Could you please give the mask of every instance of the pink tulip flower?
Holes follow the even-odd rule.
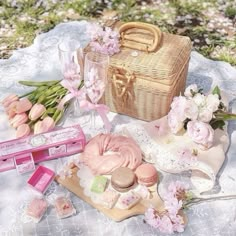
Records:
[[[54,120],[50,117],[45,117],[42,121],[38,121],[34,126],[34,134],[37,134],[45,132],[52,130],[55,126],[55,124]]]
[[[42,115],[46,110],[45,106],[41,104],[34,104],[34,105],[31,109],[29,115],[29,119],[35,121],[33,120],[37,120],[40,116],[41,118]]]
[[[35,123],[34,126],[34,134],[38,134],[43,132],[43,125],[42,121],[39,121]]]
[[[26,123],[28,119],[28,117],[26,113],[22,113],[20,114],[16,114],[10,121],[10,125],[15,128],[19,127],[20,125]]]
[[[16,115],[16,113],[15,111],[16,105],[18,102],[19,101],[14,101],[6,108],[6,112],[10,120],[12,118]]]
[[[27,99],[29,98],[24,98],[19,101],[18,102],[16,105],[15,110],[16,113],[19,114],[27,111],[31,109],[32,105],[32,103]]]
[[[30,126],[27,124],[23,124],[19,126],[18,127],[16,131],[16,137],[19,138],[25,137],[29,135],[31,131]]]
[[[5,98],[1,101],[3,102],[1,102],[4,108],[7,108],[12,102],[20,100],[19,99],[19,97],[15,94],[11,94],[9,95]]]

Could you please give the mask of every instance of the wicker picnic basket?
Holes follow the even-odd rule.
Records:
[[[170,105],[174,96],[178,95],[184,90],[185,86],[191,49],[191,40],[187,37],[161,32],[158,27],[150,24],[138,22],[131,22],[129,23],[119,24],[119,30],[121,37],[121,51],[111,57],[109,70],[108,83],[103,100],[104,103],[110,107],[111,111],[123,114],[143,120],[149,121],[157,119],[167,114],[170,108]]]

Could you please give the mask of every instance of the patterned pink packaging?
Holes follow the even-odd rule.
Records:
[[[43,194],[43,192],[44,194],[51,183],[54,179],[55,174],[54,171],[44,166],[40,166],[40,164],[28,180],[27,182],[29,186],[30,186],[37,191]]]
[[[16,139],[7,141],[0,143],[0,172],[1,172],[16,168],[19,174],[34,170],[34,164],[39,162],[57,158],[74,154],[78,153],[83,151],[86,141],[83,131],[79,125],[76,125],[71,127],[63,128],[49,132],[30,136],[23,138]]]

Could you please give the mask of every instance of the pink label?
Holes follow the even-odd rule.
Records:
[[[21,174],[31,171],[35,169],[34,161],[31,152],[30,154],[26,153],[15,157],[14,160],[16,168],[18,173]]]
[[[58,146],[50,148],[49,149],[49,154],[50,156],[64,154],[67,152],[66,145],[60,145],[62,146]]]
[[[13,157],[13,154],[23,152],[31,152],[36,149],[35,148],[39,149],[40,146],[42,148],[40,149],[45,149],[55,145],[55,146],[64,142],[64,143],[69,142],[80,139],[84,139],[84,135],[79,125],[77,126],[76,126],[65,128],[50,132],[27,137],[13,140],[1,143],[0,144],[0,158],[6,156]],[[64,152],[64,151],[63,147],[62,149],[55,151],[56,152]]]
[[[21,174],[31,171],[35,169],[35,167],[34,163],[26,163],[28,164],[24,164],[20,166],[19,166],[16,168],[18,173]]]

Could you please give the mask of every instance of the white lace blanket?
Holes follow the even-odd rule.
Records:
[[[143,223],[143,216],[133,217],[119,223],[113,222],[93,208],[74,195],[71,195],[72,201],[78,213],[74,216],[66,219],[59,220],[53,208],[50,206],[45,215],[39,223],[25,222],[22,218],[22,209],[28,200],[30,196],[26,183],[30,174],[19,176],[13,169],[12,171],[0,173],[0,187],[1,191],[0,200],[0,235],[15,235],[19,236],[28,235],[40,235],[57,236],[65,235],[106,236],[111,235],[115,236],[122,235],[129,236],[162,235],[154,229]],[[17,93],[22,94],[26,92],[28,88],[21,86],[16,82],[19,80],[37,80],[60,79],[61,77],[57,48],[59,42],[67,37],[79,39],[82,43],[86,43],[87,39],[84,33],[87,22],[81,21],[60,24],[48,33],[37,36],[32,46],[15,51],[12,57],[7,60],[0,60],[0,100],[10,93]],[[200,205],[192,207],[187,213],[189,219],[187,228],[184,233],[178,235],[186,236],[195,235],[201,236],[208,235],[218,236],[221,235],[235,235],[236,229],[236,200],[222,201],[204,203]],[[236,112],[236,70],[227,63],[208,60],[196,52],[192,52],[191,56],[187,84],[196,83],[207,92],[212,87],[217,84],[228,93],[231,111]],[[230,140],[230,144],[224,164],[216,177],[216,183],[213,189],[210,193],[221,194],[229,194],[236,190],[236,131],[236,122],[229,122],[228,129],[228,133]],[[161,192],[171,180],[176,180],[189,181],[189,173],[177,174],[168,174],[164,172],[160,173],[161,182],[158,190]],[[14,130],[10,128],[4,115],[1,107],[0,109],[0,140],[3,141],[14,137]],[[129,117],[111,113],[109,115],[113,128],[121,129],[124,124],[132,124],[136,120]],[[64,159],[48,161],[43,164],[53,169],[62,162],[67,161]],[[57,185],[53,183],[48,190],[46,194],[54,193]],[[64,124],[64,126],[81,121],[67,119]],[[91,130],[85,126],[84,130],[88,138],[90,136]],[[97,118],[97,125],[101,121]]]

